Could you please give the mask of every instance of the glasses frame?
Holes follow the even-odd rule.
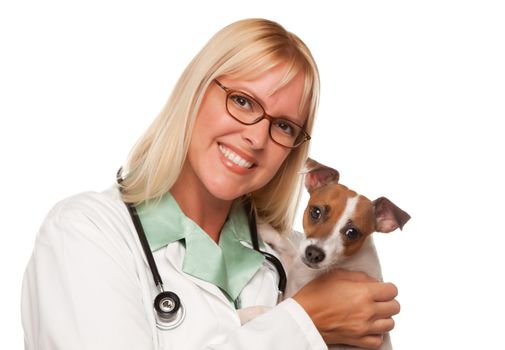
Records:
[[[213,81],[226,93],[225,104],[226,109],[228,114],[235,120],[244,125],[253,125],[258,123],[264,119],[267,119],[269,122],[269,136],[272,141],[277,144],[283,147],[293,149],[298,147],[305,142],[310,140],[311,136],[307,133],[304,127],[292,121],[285,118],[279,118],[268,115],[265,111],[264,107],[254,98],[248,94],[242,91],[238,90],[231,89],[225,86],[216,79]],[[236,92],[242,94],[249,98],[256,103],[260,107],[263,112],[256,120],[250,123],[243,122],[237,118],[229,111],[228,106],[228,98],[231,94]],[[283,145],[274,139],[271,132],[272,126],[274,121],[279,119],[288,121],[293,124],[300,128],[301,134],[297,137],[303,136],[298,143],[296,143],[292,146]]]

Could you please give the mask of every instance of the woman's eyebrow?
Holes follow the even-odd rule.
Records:
[[[266,111],[266,103],[256,94],[252,91],[246,87],[236,87],[238,88],[227,86],[228,89],[243,93],[247,95],[252,98],[259,103],[267,114],[273,118],[286,120],[298,125],[303,125],[296,119],[299,119],[291,116],[283,115],[279,116],[271,115]]]

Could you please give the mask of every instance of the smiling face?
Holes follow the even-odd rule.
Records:
[[[195,186],[219,200],[230,201],[261,188],[269,182],[290,153],[290,149],[276,143],[269,137],[269,122],[266,118],[253,125],[243,125],[229,115],[226,108],[226,92],[216,84],[212,82],[204,97],[194,127],[186,161],[178,181]],[[219,82],[230,89],[244,92],[259,102],[270,116],[284,118],[303,126],[306,120],[306,113],[298,109],[303,95],[304,81],[304,74],[298,74],[287,84],[272,94],[272,89],[278,86],[285,73],[285,66],[277,66],[258,78],[251,80],[238,80],[228,76],[218,77]]]

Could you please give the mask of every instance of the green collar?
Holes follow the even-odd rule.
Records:
[[[182,240],[186,248],[182,270],[186,273],[220,287],[227,295],[231,301],[235,301],[237,297],[265,260],[262,254],[243,245],[241,241],[251,243],[247,217],[242,205],[237,203],[233,205],[227,220],[222,229],[218,245],[194,222],[185,216],[170,192],[167,192],[159,201],[140,205],[137,210],[152,252],[160,249],[173,242]]]

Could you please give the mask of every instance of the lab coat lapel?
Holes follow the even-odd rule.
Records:
[[[232,304],[225,295],[218,287],[211,283],[200,279],[186,273],[182,269],[184,258],[186,251],[185,247],[180,241],[176,241],[167,245],[165,249],[165,256],[167,260],[174,270],[178,273],[183,275],[204,290],[209,293],[213,295],[220,301],[231,307]]]

